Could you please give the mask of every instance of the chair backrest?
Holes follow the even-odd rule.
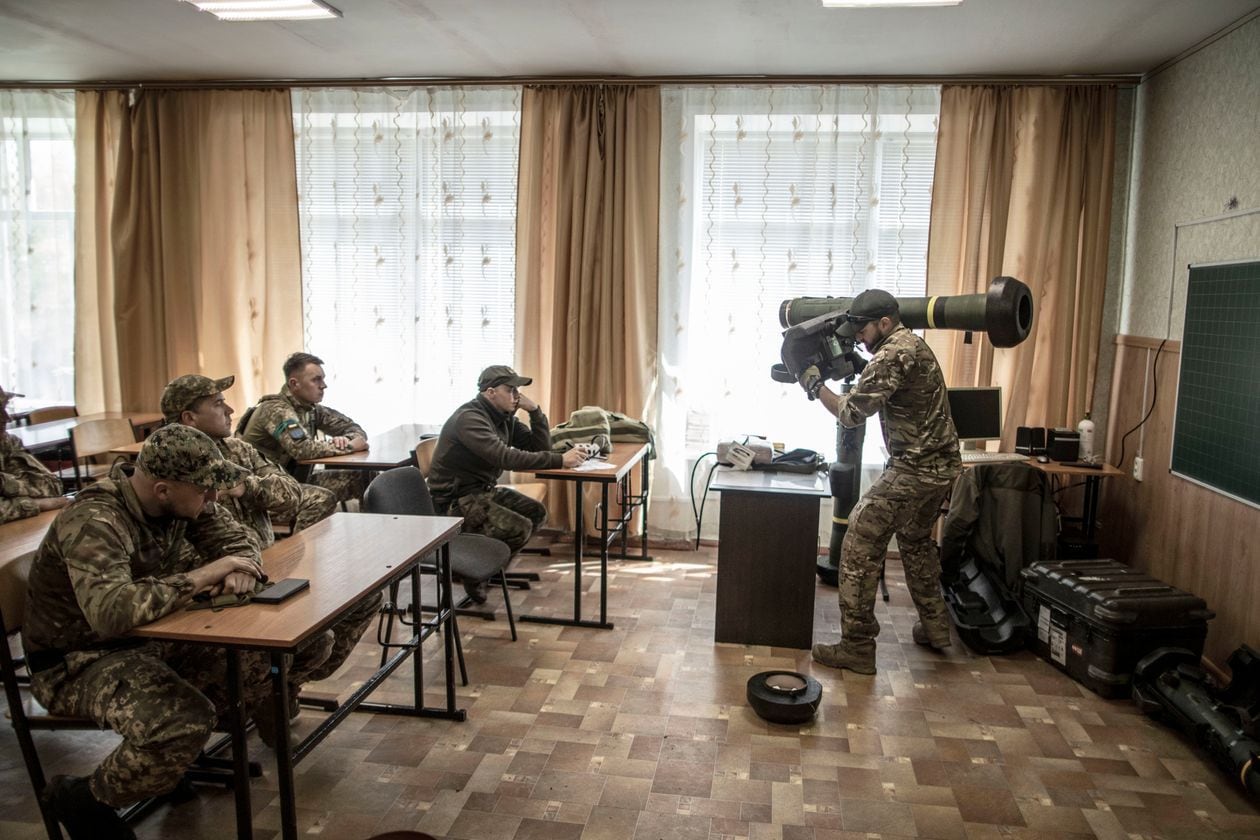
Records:
[[[435,508],[424,477],[416,467],[405,466],[391,469],[379,474],[367,487],[361,503],[361,510],[368,513],[429,516],[435,515]]]
[[[77,410],[75,406],[53,406],[36,409],[29,412],[27,419],[27,423],[31,425],[57,420],[77,417]]]
[[[423,439],[418,443],[415,449],[415,455],[416,465],[426,480],[429,474],[437,444],[438,438],[433,437]]]
[[[136,436],[130,420],[123,418],[93,420],[85,421],[77,424],[70,429],[70,438],[75,459],[82,459],[108,453],[111,449],[136,442]]]

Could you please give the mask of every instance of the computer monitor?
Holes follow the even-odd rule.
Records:
[[[948,389],[947,396],[953,421],[960,441],[978,441],[998,439],[1001,437],[1001,387],[962,387]]]

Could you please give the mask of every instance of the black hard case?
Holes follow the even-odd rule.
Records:
[[[1201,656],[1208,622],[1214,615],[1203,599],[1178,589],[1111,559],[1038,562],[1023,570],[1022,604],[1029,617],[1028,647],[1103,697],[1128,697],[1133,669],[1141,658],[1159,647],[1181,647]]]

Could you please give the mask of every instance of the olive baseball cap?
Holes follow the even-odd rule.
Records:
[[[862,292],[854,298],[847,313],[848,319],[838,330],[838,334],[843,337],[853,337],[865,324],[886,316],[896,316],[899,312],[899,306],[895,298],[889,293],[880,289],[870,289]]]
[[[249,473],[244,469],[225,459],[211,438],[195,428],[179,424],[168,424],[152,433],[144,442],[138,457],[138,467],[151,478],[186,482],[204,489],[227,490],[239,485]]]
[[[482,371],[478,379],[478,391],[482,391],[488,388],[506,385],[517,387],[532,385],[532,378],[520,376],[517,372],[507,365],[492,365]]]
[[[189,374],[178,377],[166,385],[161,397],[160,408],[166,422],[176,422],[183,411],[188,408],[198,399],[225,391],[233,385],[235,376],[228,376],[216,380],[202,375]]]

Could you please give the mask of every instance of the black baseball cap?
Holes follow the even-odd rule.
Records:
[[[488,388],[497,387],[501,385],[508,385],[518,387],[532,385],[532,378],[523,377],[510,367],[505,365],[493,365],[484,369],[478,377],[478,391],[483,391]]]
[[[896,316],[899,312],[899,306],[895,298],[889,293],[880,289],[870,289],[862,292],[854,298],[847,313],[847,321],[839,327],[838,333],[843,337],[853,337],[865,324],[886,316]]]

